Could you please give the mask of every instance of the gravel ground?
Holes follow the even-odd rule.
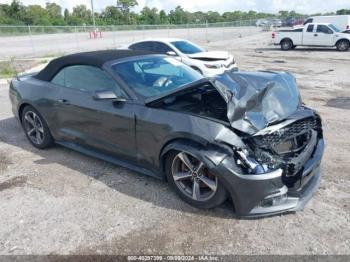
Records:
[[[168,187],[165,183],[83,155],[58,146],[42,151],[33,148],[26,139],[20,126],[11,114],[7,85],[0,85],[0,254],[350,254],[350,148],[350,74],[350,53],[340,53],[331,49],[327,50],[299,48],[289,52],[283,52],[269,45],[270,32],[254,36],[208,44],[209,49],[228,49],[235,55],[241,70],[284,70],[293,73],[297,78],[304,102],[319,111],[323,118],[326,148],[323,164],[323,177],[319,189],[303,211],[261,219],[240,220],[233,217],[230,203],[209,211],[195,209],[182,202]]]

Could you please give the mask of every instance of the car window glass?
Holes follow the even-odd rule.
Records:
[[[168,63],[162,63],[155,67],[154,67],[150,64],[143,64],[141,67],[145,69],[143,71],[148,74],[160,75],[165,76],[181,76],[181,68],[173,66],[172,64]]]
[[[189,42],[185,41],[175,41],[170,43],[173,45],[179,50],[183,53],[186,54],[193,54],[197,53],[204,52],[204,50],[194,45]]]
[[[324,25],[317,25],[317,30],[315,30],[319,33],[331,34],[332,32],[329,28],[328,26]]]
[[[56,74],[52,80],[51,81],[52,83],[62,86],[66,85],[65,84],[65,71],[64,69],[62,70]]]
[[[91,92],[102,90],[112,90],[119,96],[124,96],[123,92],[113,79],[105,72],[98,68],[93,66],[81,65],[77,65],[75,66],[70,66],[63,69],[55,76],[52,82],[62,85],[66,87],[82,91]],[[62,78],[64,78],[63,85],[62,82]]]
[[[203,77],[200,74],[177,60],[170,57],[156,56],[154,57],[142,58],[135,60],[118,63],[112,66],[112,68],[134,92],[143,97],[150,97],[160,95],[200,79]]]
[[[170,47],[163,43],[157,42],[155,42],[154,44],[154,48],[153,52],[154,51],[161,54],[165,54],[170,51],[173,51]]]
[[[337,32],[341,32],[341,30],[337,27],[332,24],[329,24],[329,27],[333,29],[333,31]]]
[[[311,18],[307,19],[304,23],[304,25],[310,23],[314,22],[313,21],[313,20],[314,19]]]
[[[313,32],[314,26],[315,25],[308,25],[307,30],[307,32]]]
[[[131,45],[129,48],[133,50],[141,50],[152,51],[153,49],[153,47],[152,42],[141,42],[143,43],[139,43]]]

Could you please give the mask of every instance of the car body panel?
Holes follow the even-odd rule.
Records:
[[[177,59],[201,72],[204,76],[209,77],[224,73],[226,71],[237,71],[238,69],[237,65],[232,55],[225,51],[205,51],[194,54],[185,54],[173,45],[172,42],[177,41],[185,41],[201,49],[204,49],[197,45],[186,40],[174,38],[156,38],[154,39],[144,40],[132,43],[128,46],[129,48],[135,44],[152,42],[161,43],[167,45],[176,55]],[[160,51],[158,52],[162,54],[167,54]],[[210,69],[206,64],[212,67]],[[157,52],[155,49],[151,51]]]
[[[278,31],[274,33],[274,45],[280,45],[282,40],[286,39],[290,39],[295,46],[325,46],[330,47],[336,45],[338,41],[343,39],[349,41],[350,41],[350,35],[345,33],[339,32],[335,32],[329,25],[331,24],[323,23],[309,23],[304,26],[301,32],[295,29],[291,30],[284,30]],[[332,32],[331,34],[321,33],[323,32],[317,32],[317,26],[327,26]],[[309,32],[307,30],[308,27],[313,25],[313,30]]]
[[[262,216],[300,209],[310,198],[317,186],[320,176],[319,168],[324,146],[320,118],[314,111],[300,104],[298,95],[290,98],[298,101],[298,105],[294,111],[262,124],[256,124],[266,117],[264,110],[272,110],[258,105],[264,101],[264,95],[277,83],[281,84],[286,90],[296,88],[294,78],[284,73],[264,72],[250,73],[229,73],[213,78],[204,78],[158,97],[142,99],[130,91],[115,73],[113,77],[126,93],[131,92],[124,101],[93,100],[93,94],[73,91],[46,81],[39,80],[31,75],[14,79],[11,83],[9,92],[14,114],[18,117],[23,105],[28,104],[38,110],[48,125],[54,139],[59,144],[78,151],[164,180],[164,161],[168,152],[175,150],[187,152],[201,160],[216,175],[233,200],[235,212],[238,216]],[[170,109],[163,102],[172,97],[180,98],[183,92],[207,92],[207,85],[211,85],[222,97],[227,106],[228,122],[189,111]],[[290,143],[290,138],[298,138],[311,132],[314,138],[304,138],[302,150],[287,161],[280,155],[274,155],[276,164],[270,167],[259,159],[261,153],[266,151],[253,141],[262,140],[267,136],[273,135],[283,143]],[[291,164],[298,169],[290,173],[293,182],[286,182],[286,172]],[[109,67],[116,61],[108,61],[103,66],[104,71],[113,74]],[[284,96],[277,95],[272,101],[285,103]],[[306,119],[316,123],[311,126],[298,124]],[[299,127],[299,133],[293,133],[295,124]],[[247,124],[235,124],[243,119]],[[201,93],[194,93],[195,98]],[[259,118],[256,113],[263,113]],[[289,146],[294,149],[292,142]],[[249,112],[255,112],[252,116]]]

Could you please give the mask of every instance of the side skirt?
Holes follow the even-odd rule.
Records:
[[[75,143],[62,141],[55,141],[55,143],[65,147],[84,154],[93,157],[113,164],[119,166],[129,169],[136,172],[162,180],[164,180],[164,176],[162,174],[153,172],[148,169],[140,167],[135,164],[121,160],[111,156],[89,148],[79,145]]]

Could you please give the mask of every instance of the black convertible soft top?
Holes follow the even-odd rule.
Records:
[[[49,64],[36,75],[34,77],[40,80],[46,81],[50,81],[61,69],[67,66],[78,65],[88,65],[95,66],[101,68],[103,64],[109,61],[131,57],[143,55],[153,54],[152,52],[146,51],[129,50],[127,49],[124,50],[120,49],[121,50],[115,49],[117,50],[106,50],[86,52],[78,53],[60,57],[51,61]]]

